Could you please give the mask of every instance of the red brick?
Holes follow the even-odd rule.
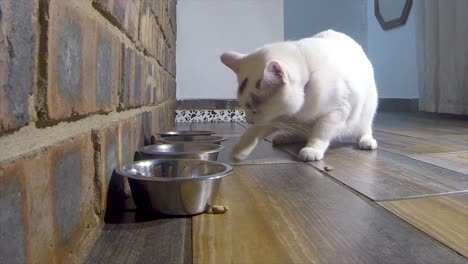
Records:
[[[138,126],[140,125],[137,120],[138,117],[133,117],[119,124],[119,149],[120,153],[119,158],[121,165],[134,161],[135,155],[138,149],[140,138],[138,134]],[[109,186],[109,189],[114,188],[113,192],[117,194],[117,197],[128,196],[130,195],[130,192],[128,182],[126,179],[118,179],[113,186]],[[119,206],[118,204],[116,205],[110,205],[113,207]],[[110,201],[110,199],[107,200]]]
[[[143,112],[141,115],[141,131],[142,145],[149,145],[151,142],[151,137],[153,134],[153,125],[152,112],[150,111],[146,111],[148,112]]]
[[[98,200],[95,204],[95,210],[101,217],[105,217],[111,219],[121,213],[125,205],[125,200],[129,197],[130,193],[128,183],[125,179],[115,174],[115,169],[129,162],[133,161],[135,151],[137,147],[135,143],[138,139],[136,132],[136,117],[132,118],[117,124],[97,130],[93,130],[93,139],[94,143],[96,168],[95,181],[98,194]]]
[[[134,101],[132,105],[134,107],[141,106],[142,96],[142,67],[143,60],[142,57],[137,53],[135,53],[135,65],[134,69],[135,73],[134,84]]]
[[[164,39],[163,38],[159,38],[158,56],[157,57],[158,60],[163,67],[165,67],[164,60],[166,49],[166,43]]]
[[[123,164],[134,161],[134,155],[137,150],[137,146],[134,144],[136,140],[134,136],[134,131],[133,127],[135,124],[135,119],[131,118],[119,124],[119,150],[120,154],[119,156],[120,164]]]
[[[170,76],[167,72],[166,74],[165,72],[163,80],[163,85],[162,89],[163,93],[163,99],[165,100],[169,99],[170,88],[170,84],[169,81],[171,77]]]
[[[145,1],[143,1],[141,7],[140,24],[140,28],[139,39],[145,49],[152,57],[157,58],[159,45],[159,38],[164,38],[160,31],[156,18],[153,13],[151,9],[149,4]]]
[[[57,255],[59,260],[63,260],[67,258],[69,253],[77,246],[79,241],[82,237],[86,228],[95,226],[93,201],[95,201],[95,197],[93,185],[94,174],[93,147],[90,134],[86,134],[66,141],[62,144],[52,148],[49,153],[49,171],[53,180],[52,186],[54,201],[54,211],[55,237],[57,248]]]
[[[121,86],[120,97],[121,98],[120,105],[121,109],[126,109],[131,108],[134,100],[134,93],[135,65],[134,59],[135,55],[135,51],[131,48],[125,45],[123,55],[123,68],[122,73],[123,77],[122,78],[123,82]]]
[[[115,124],[105,128],[93,130],[94,156],[95,166],[96,170],[95,179],[95,188],[98,200],[94,204],[95,212],[103,218],[105,212],[108,192],[109,184],[114,171],[117,167],[121,165],[119,161],[119,134],[118,125]]]
[[[17,218],[14,222],[16,227],[10,229],[15,235],[15,239],[9,239],[9,243],[2,243],[2,245],[13,245],[16,251],[15,256],[22,256],[30,262],[39,263],[48,263],[61,262],[69,256],[69,252],[73,251],[83,236],[86,228],[95,226],[93,210],[94,195],[92,187],[94,174],[93,159],[92,155],[93,151],[90,136],[86,134],[66,141],[47,150],[42,151],[33,156],[20,159],[0,170],[0,184],[2,191],[0,195],[0,205],[5,194],[18,192],[20,199],[14,199],[18,204],[9,202],[7,206],[2,206],[2,214],[8,214],[9,210],[16,212],[12,217]],[[6,263],[11,262],[13,258],[9,258]],[[23,245],[19,245],[16,241],[20,241]]]
[[[156,66],[151,63],[152,62],[147,61],[145,75],[146,90],[147,102],[149,104],[154,104],[157,100],[156,96],[157,82],[157,78],[156,73],[157,75],[157,70]]]
[[[37,0],[23,1],[0,1],[1,26],[2,32],[0,35],[0,133],[15,130],[30,123],[30,117],[28,112],[29,106],[29,96],[33,91],[35,71],[36,66],[38,30],[37,23],[37,10],[38,4]]]
[[[96,87],[95,83],[96,75],[96,23],[83,14],[79,9],[68,2],[57,0],[53,0],[50,4],[49,41],[48,52],[49,56],[48,61],[47,111],[49,119],[63,119],[75,115],[83,115],[95,111],[95,101]]]
[[[168,115],[169,121],[169,125],[170,129],[174,129],[175,125],[175,116],[176,104],[176,100],[174,100],[169,104],[168,109],[169,113]]]
[[[138,34],[138,29],[140,5],[140,0],[93,0],[94,6],[100,10],[112,16],[113,20],[119,27],[125,31],[128,36],[134,40],[137,40]]]
[[[177,11],[176,5],[177,7],[177,1],[175,0],[173,0],[169,2],[169,14],[171,27],[174,35],[174,39],[176,37],[177,29],[176,17]]]
[[[161,3],[164,0],[146,0],[150,6],[152,10],[157,18],[161,15],[162,6]]]
[[[159,117],[160,129],[162,130],[166,130],[167,119],[166,112],[166,108],[164,103],[161,107],[161,109],[159,111]]]
[[[96,62],[96,105],[99,110],[108,111],[113,110],[117,104],[118,100],[117,92],[119,88],[121,80],[122,43],[107,30],[102,27],[98,27],[97,35]]]
[[[148,99],[146,97],[146,61],[145,57],[141,54],[139,53],[135,53],[135,74],[134,95],[134,99],[133,106],[136,107],[141,106],[146,104]]]
[[[156,91],[156,97],[157,101],[155,102],[161,102],[164,100],[163,95],[164,97],[163,90],[163,81],[165,74],[164,70],[161,68],[159,68],[158,71],[156,79],[157,84]]]
[[[161,108],[161,106],[160,106],[155,109],[151,111],[151,133],[152,135],[156,135],[157,133],[162,131],[161,126],[159,113]]]
[[[27,206],[28,202],[28,198],[26,188],[26,181],[23,167],[19,164],[15,164],[4,168],[0,168],[0,206],[1,210],[0,225],[1,229],[0,236],[0,263],[24,263],[27,261],[28,249],[28,230],[27,226],[28,220]]]
[[[123,78],[123,82],[120,93],[121,100],[120,105],[121,109],[127,109],[144,105],[150,100],[146,96],[146,62],[145,58],[142,54],[137,52],[128,46],[127,45],[124,49],[123,66],[123,72],[122,70]]]
[[[159,17],[157,18],[161,19],[159,21],[161,26],[164,33],[164,35],[166,35],[168,34],[167,30],[168,22],[168,11],[167,13],[168,6],[168,2],[167,0],[163,0],[161,3],[161,13]]]
[[[171,99],[175,100],[176,98],[176,80],[174,78],[170,77],[169,86],[169,99]]]
[[[28,209],[29,215],[28,217],[29,221],[28,225],[29,233],[29,259],[33,260],[37,263],[51,263],[55,262],[55,247],[53,205],[53,194],[52,190],[53,178],[48,169],[47,155],[38,156],[18,162],[23,164],[24,174],[27,179],[29,208]]]
[[[152,65],[150,61],[145,58],[143,58],[142,63],[141,89],[142,91],[141,96],[142,94],[141,103],[143,105],[147,105],[154,104],[154,76],[153,78],[154,70],[154,65]]]

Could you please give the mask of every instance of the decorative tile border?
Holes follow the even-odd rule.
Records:
[[[182,99],[177,101],[177,109],[184,110],[200,109],[209,110],[213,109],[214,110],[241,109],[241,108],[237,100],[233,99]]]
[[[199,109],[192,109],[190,110],[176,110],[175,122],[182,122],[180,123],[189,122],[245,122],[245,114],[244,110],[238,109],[215,109],[211,110]]]

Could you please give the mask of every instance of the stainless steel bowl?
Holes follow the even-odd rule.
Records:
[[[138,209],[147,210],[169,215],[193,215],[203,213],[212,206],[218,192],[219,186],[222,178],[232,174],[233,170],[231,166],[218,162],[198,160],[146,160],[127,164],[116,170],[117,174],[128,178],[133,198]]]
[[[181,143],[172,143],[168,144],[159,144],[144,146],[139,149],[139,160],[146,159],[190,159],[207,160],[216,161],[219,153],[225,149],[223,146],[215,144]]]
[[[166,143],[182,143],[189,142],[202,143],[219,144],[228,139],[221,136],[203,135],[196,135],[192,136],[176,136],[161,138],[160,141]]]
[[[167,131],[161,132],[156,135],[158,135],[163,138],[163,137],[182,136],[204,135],[211,135],[215,133],[213,131],[195,130],[182,130],[180,131]]]

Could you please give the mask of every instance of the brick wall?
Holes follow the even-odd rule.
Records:
[[[1,0],[0,5],[0,247],[0,263],[47,263],[78,262],[93,242],[102,226],[110,192],[120,191],[121,184],[111,177],[114,168],[133,159],[134,150],[150,141],[151,134],[173,126],[175,101],[175,82],[176,0]]]

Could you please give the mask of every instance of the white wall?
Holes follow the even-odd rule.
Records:
[[[367,49],[367,53],[374,67],[377,85],[379,94],[379,98],[419,98],[418,87],[418,74],[416,42],[416,35],[415,10],[413,5],[409,18],[404,26],[385,31],[381,27],[374,15],[374,1],[368,1],[368,32],[367,36],[368,40]]]
[[[178,25],[177,38],[177,99],[236,99],[237,84],[234,74],[220,62],[219,57],[225,50],[233,50],[247,53],[264,44],[284,40],[283,0],[178,0],[177,9],[177,21]]]

